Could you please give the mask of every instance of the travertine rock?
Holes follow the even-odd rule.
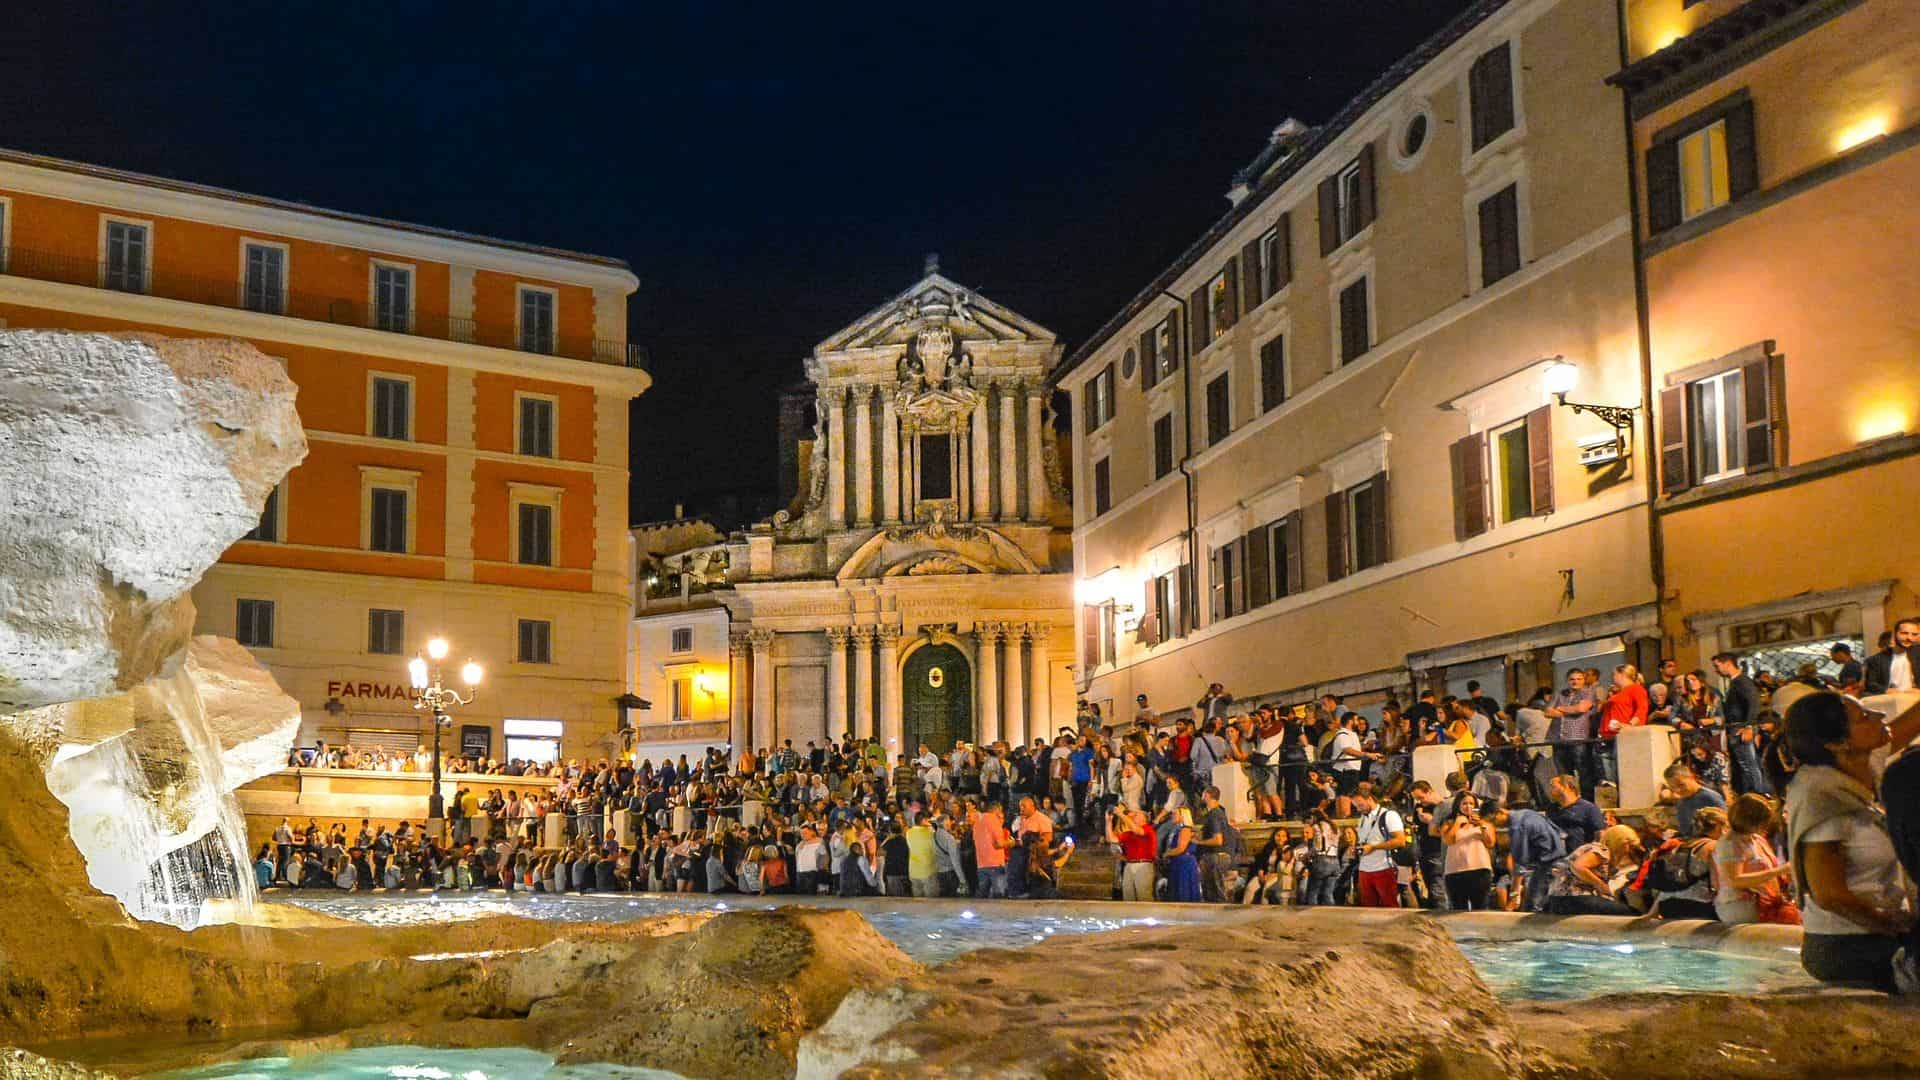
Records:
[[[1342,913],[1279,915],[1226,923],[1153,928],[1087,937],[1056,938],[1022,951],[987,950],[971,953],[892,988],[849,993],[828,1025],[801,1041],[799,1077],[996,1076],[1264,1076],[1297,1078],[1518,1077],[1526,1068],[1508,1015],[1444,932],[1428,921],[1372,926]]]
[[[187,592],[227,546],[255,526],[268,491],[306,454],[305,437],[294,407],[295,387],[276,363],[247,343],[223,340],[177,340],[34,331],[0,331],[0,598],[0,712],[107,695],[133,687],[160,669],[186,643],[194,618]]]

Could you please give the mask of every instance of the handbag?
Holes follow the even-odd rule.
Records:
[[[1803,924],[1802,915],[1795,903],[1784,894],[1776,885],[1757,893],[1755,899],[1759,923],[1799,926]]]

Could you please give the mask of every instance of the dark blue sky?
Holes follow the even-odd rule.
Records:
[[[395,218],[623,257],[643,280],[631,306],[631,336],[652,349],[657,384],[633,409],[635,519],[658,517],[710,490],[774,487],[774,400],[814,343],[914,281],[926,252],[939,251],[946,274],[1056,330],[1072,349],[1224,210],[1227,182],[1285,116],[1320,123],[1371,78],[1466,6],[1465,0],[1317,0],[913,5],[654,3],[447,4],[100,4],[17,4],[0,36],[0,145]]]

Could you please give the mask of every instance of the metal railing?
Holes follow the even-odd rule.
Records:
[[[603,363],[645,371],[648,357],[644,347],[628,342],[577,336],[554,335],[542,341],[521,336],[512,325],[498,325],[450,315],[382,311],[363,299],[282,290],[249,290],[244,280],[207,277],[170,271],[114,266],[90,259],[11,246],[0,253],[0,274],[52,282],[147,295],[172,300],[386,332]]]

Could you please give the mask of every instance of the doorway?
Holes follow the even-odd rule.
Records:
[[[914,755],[923,743],[944,756],[961,739],[971,739],[973,731],[970,663],[962,652],[951,644],[935,643],[918,649],[907,658],[903,673],[903,744],[892,752]]]

